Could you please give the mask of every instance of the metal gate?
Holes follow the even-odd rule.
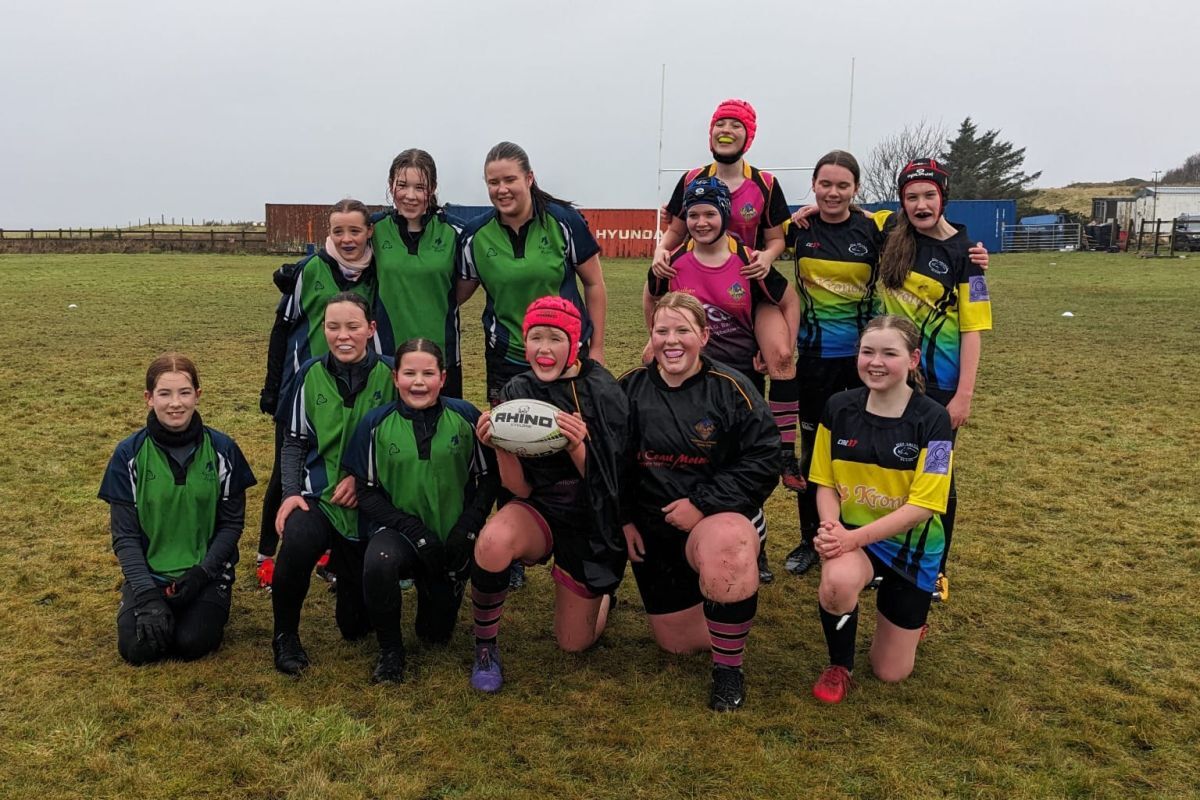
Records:
[[[1023,252],[1077,250],[1082,249],[1082,225],[1074,223],[1057,223],[1042,225],[1003,224],[1001,232],[1001,251],[1006,252]]]

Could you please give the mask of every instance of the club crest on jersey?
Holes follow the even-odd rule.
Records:
[[[396,443],[392,443],[389,447],[389,455],[398,455],[401,451],[400,447]]]
[[[440,252],[444,250],[444,242],[443,238],[440,234],[432,243],[432,249],[435,251]]]
[[[930,474],[945,475],[949,474],[952,448],[952,442],[946,440],[929,442],[924,468],[925,473]]]
[[[974,276],[969,279],[969,302],[978,302],[989,301],[990,297],[985,277],[981,275]]]
[[[393,243],[389,240],[384,240],[381,249],[385,250],[389,250],[393,248]]]
[[[460,437],[456,434],[451,437],[450,441],[450,445],[456,449],[460,444]]]
[[[707,440],[712,436],[716,429],[715,423],[709,418],[704,418],[695,424],[693,428],[702,439]]]
[[[382,391],[377,389],[374,393],[372,397],[372,401],[377,402],[382,402]]]
[[[493,247],[489,247],[486,253],[486,257],[494,257],[498,255],[497,250]]]
[[[892,452],[896,457],[902,461],[908,462],[915,461],[919,455],[919,448],[914,443],[900,443],[895,445]]]
[[[745,221],[749,221],[757,215],[757,210],[752,202],[747,202],[740,208],[740,214]]]
[[[316,405],[323,405],[329,401],[323,393],[318,393],[316,400]]]
[[[318,279],[314,284],[313,289],[319,291],[324,290],[324,284]]]
[[[730,286],[727,292],[731,299],[736,302],[740,302],[745,296],[746,292],[740,282],[736,282]]]
[[[860,257],[868,255],[869,249],[865,244],[856,242],[849,245],[848,252],[852,255]]]
[[[938,275],[947,275],[950,270],[949,266],[944,262],[936,258],[934,258],[929,261],[928,265],[931,272]]]

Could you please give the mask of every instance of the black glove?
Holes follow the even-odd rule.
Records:
[[[446,557],[445,548],[436,533],[422,525],[414,523],[406,526],[402,534],[415,549],[420,560],[427,573],[432,576],[440,575],[445,571]]]
[[[279,399],[276,391],[265,388],[260,391],[260,397],[259,406],[262,413],[272,416],[275,414],[278,406]]]
[[[136,627],[136,637],[139,642],[152,642],[160,652],[167,650],[172,642],[174,623],[173,616],[160,590],[146,590],[134,597],[134,611]]]
[[[211,578],[205,569],[200,564],[189,569],[172,584],[172,591],[169,595],[174,602],[181,606],[186,606],[196,599],[203,588],[211,582]]]
[[[469,578],[472,561],[474,544],[477,537],[477,532],[464,526],[456,525],[450,530],[445,543],[445,555],[447,575],[452,582],[459,581],[464,581]]]

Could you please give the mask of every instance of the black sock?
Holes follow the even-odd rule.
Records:
[[[475,646],[496,644],[500,619],[509,584],[509,568],[496,572],[490,572],[475,564],[472,569],[471,580],[471,594],[474,622]]]
[[[794,455],[798,419],[799,381],[794,377],[790,379],[771,379],[768,391],[768,403],[780,434],[782,448],[785,454]]]
[[[858,618],[858,605],[848,614],[832,614],[819,605],[820,619],[828,647],[830,664],[844,667],[848,670],[853,671]],[[839,623],[844,619],[846,620],[839,629]]]
[[[704,613],[709,631],[713,664],[741,668],[743,659],[746,640],[757,611],[758,592],[748,598],[731,603],[721,604],[705,599],[704,604]]]

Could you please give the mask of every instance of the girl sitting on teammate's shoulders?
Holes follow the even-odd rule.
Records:
[[[529,371],[513,377],[501,390],[499,400],[536,399],[558,407],[557,424],[569,443],[564,450],[539,458],[522,458],[497,448],[496,454],[502,486],[516,495],[485,524],[476,544],[471,586],[475,623],[475,660],[471,676],[471,687],[484,692],[498,692],[503,682],[497,639],[499,622],[509,583],[509,565],[516,560],[532,566],[554,558],[552,574],[555,584],[555,635],[560,649],[576,653],[593,645],[605,627],[613,591],[621,581],[625,565],[625,549],[619,522],[619,469],[628,429],[628,405],[618,384],[599,362],[578,356],[583,323],[578,308],[567,299],[550,296],[533,301],[524,317],[523,330]],[[476,430],[484,445],[493,445],[491,412],[482,413]]]
[[[443,644],[449,640],[455,626],[472,557],[474,541],[494,501],[499,482],[492,451],[478,443],[474,433],[479,411],[467,401],[440,396],[448,375],[441,347],[426,338],[408,339],[397,348],[393,377],[400,399],[372,411],[359,423],[342,461],[347,471],[355,476],[358,507],[368,530],[363,579],[366,607],[381,647],[373,682],[403,682],[406,656],[401,629],[402,596],[401,581],[414,581],[416,588],[415,630],[421,642]]]
[[[858,347],[857,368],[865,387],[837,393],[827,404],[817,432],[808,481],[816,485],[820,526],[814,544],[822,561],[818,611],[829,650],[830,664],[813,687],[814,696],[827,703],[841,702],[850,685],[854,662],[859,593],[878,577],[877,622],[869,658],[875,675],[887,682],[901,681],[911,673],[934,591],[945,543],[942,516],[946,511],[951,479],[953,440],[949,415],[943,407],[923,394],[918,330],[906,319],[886,314],[867,323]]]
[[[109,503],[113,546],[124,577],[117,619],[117,649],[124,660],[137,666],[168,657],[192,660],[218,648],[229,616],[234,572],[245,515],[245,492],[256,480],[236,443],[229,437],[204,425],[196,408],[201,392],[196,366],[185,356],[169,352],[152,361],[146,374],[145,400],[149,409],[146,426],[118,444],[104,476],[98,497]]]

